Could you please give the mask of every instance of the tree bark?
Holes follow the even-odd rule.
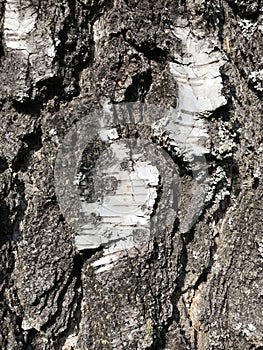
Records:
[[[212,0],[208,1],[86,0],[41,1],[29,0],[7,0],[0,3],[2,41],[0,49],[1,102],[0,151],[0,238],[1,260],[0,291],[0,349],[107,349],[188,350],[226,349],[263,350],[262,323],[263,192],[262,173],[262,113],[263,69],[262,55],[263,7],[261,1]],[[57,183],[68,188],[63,178],[56,177],[58,166],[58,153],[70,132],[87,120],[87,135],[100,118],[91,119],[90,114],[111,107],[112,135],[118,131],[119,138],[143,138],[165,153],[165,170],[160,178],[168,177],[167,187],[175,178],[170,173],[170,160],[178,171],[177,181],[181,189],[178,206],[170,216],[163,203],[171,197],[169,190],[162,191],[154,181],[149,193],[154,193],[151,216],[161,215],[155,221],[155,234],[122,250],[117,241],[113,255],[109,253],[115,243],[109,239],[100,244],[93,241],[91,246],[80,247],[79,233],[62,208]],[[204,159],[207,173],[204,196],[189,159],[193,154],[197,160]],[[166,134],[154,133],[155,114],[164,114],[174,110],[178,119],[168,118]],[[95,162],[104,145],[98,146],[95,139],[88,152]],[[144,146],[145,159],[157,159],[157,169],[159,154]],[[143,128],[139,129],[135,121],[138,115],[143,116]],[[161,229],[171,218],[172,224],[166,229]],[[168,128],[173,122],[176,126],[176,133]],[[88,178],[86,191],[94,179]],[[117,261],[108,262],[111,256]],[[190,154],[188,143],[194,151]],[[81,162],[87,165],[89,158]],[[113,136],[110,145],[116,141]]]

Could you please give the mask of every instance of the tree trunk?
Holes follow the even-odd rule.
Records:
[[[263,350],[262,323],[262,259],[263,253],[262,220],[262,104],[263,78],[262,53],[262,1],[212,0],[208,1],[86,0],[44,0],[7,0],[0,3],[2,36],[0,74],[1,78],[0,177],[0,220],[1,278],[0,341],[1,349],[142,349],[189,350],[226,349]],[[113,199],[119,195],[117,215],[107,214],[102,204],[108,199],[107,209],[111,214]],[[129,180],[126,190],[116,188]]]

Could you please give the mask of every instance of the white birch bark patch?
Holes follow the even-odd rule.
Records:
[[[55,47],[51,38],[48,32],[48,29],[44,23],[37,23],[37,8],[29,1],[7,0],[5,5],[4,24],[4,35],[6,47],[13,50],[20,50],[20,52],[27,56],[31,55],[31,63],[33,63],[36,57],[43,60],[45,56],[49,59],[55,57]]]
[[[179,27],[174,30],[175,37],[181,40],[182,48],[182,53],[175,53],[175,62],[170,62],[170,69],[177,82],[179,91],[178,96],[178,107],[179,111],[183,116],[188,114],[197,115],[204,112],[213,111],[227,103],[226,99],[222,93],[223,86],[220,68],[225,62],[223,55],[209,40],[201,39],[197,36],[193,36],[188,28],[181,28]]]
[[[137,139],[120,139],[109,146],[106,150],[102,152],[97,160],[92,172],[94,191],[96,201],[90,202],[86,197],[81,203],[81,220],[86,222],[75,237],[75,242],[78,250],[93,249],[102,246],[106,247],[103,258],[96,261],[93,266],[99,267],[96,273],[108,270],[119,255],[121,251],[127,251],[135,247],[139,249],[148,244],[152,235],[158,234],[158,230],[171,229],[176,216],[178,202],[173,201],[175,197],[180,197],[179,178],[176,165],[170,160],[160,148],[145,140]],[[166,193],[162,198],[160,191]],[[157,206],[158,201],[162,201]],[[91,182],[87,181],[89,186]]]
[[[11,49],[22,50],[28,50],[28,44],[27,42],[28,36],[34,28],[37,15],[37,11],[31,4],[29,1],[25,1],[21,2],[16,0],[7,0],[5,6],[4,29],[5,42],[7,47]]]
[[[74,125],[63,141],[56,160],[55,171],[55,179],[56,193],[62,212],[75,231],[75,243],[78,250],[93,249],[104,246],[104,253],[102,258],[93,263],[99,273],[111,268],[113,263],[118,260],[122,252],[132,252],[133,248],[144,249],[153,237],[165,231],[172,232],[180,208],[181,186],[178,165],[174,162],[172,154],[176,154],[183,158],[189,169],[193,171],[194,190],[183,205],[190,208],[189,213],[186,209],[185,219],[181,218],[182,231],[189,230],[201,213],[204,203],[207,173],[205,155],[209,150],[209,138],[202,120],[191,115],[181,115],[177,109],[163,110],[155,106],[137,103],[114,105],[105,105],[103,111],[96,111],[87,115]]]
[[[13,97],[18,101],[22,102],[30,96],[34,96],[37,91],[36,83],[42,80],[48,79],[55,75],[56,69],[53,62],[56,52],[55,46],[58,42],[56,39],[51,37],[50,28],[46,24],[38,15],[39,8],[31,1],[8,0],[5,2],[4,23],[4,45],[7,50],[6,57],[11,56],[15,64],[11,67],[7,66],[7,70],[12,68],[12,75],[15,77],[13,82],[11,91]]]

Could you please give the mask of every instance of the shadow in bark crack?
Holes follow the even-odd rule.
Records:
[[[12,222],[10,218],[11,216],[10,207],[6,204],[8,203],[4,202],[1,198],[0,207],[0,213],[1,223],[0,242],[0,247],[6,242],[11,240],[12,236]]]
[[[5,157],[0,157],[0,174],[1,174],[6,170],[8,169],[8,163]]]
[[[252,0],[241,1],[231,0],[227,0],[227,2],[232,9],[235,16],[239,16],[242,18],[244,18],[252,20],[256,20],[259,16],[261,12],[261,7],[260,9],[261,1],[262,0],[256,0],[258,1]]]
[[[33,152],[37,151],[42,147],[42,143],[41,139],[42,135],[42,131],[40,127],[34,132],[30,133],[26,135],[20,140],[24,142],[24,145],[19,149],[17,154],[12,163],[12,167],[15,172],[18,172],[20,169],[22,172],[26,172],[30,163],[30,162]]]
[[[42,102],[38,100],[29,100],[22,102],[23,103],[14,100],[13,102],[13,106],[16,110],[18,112],[22,114],[28,114],[35,117],[39,117],[41,109],[43,108],[43,102]]]
[[[149,90],[152,83],[152,78],[151,69],[146,70],[148,71],[135,75],[132,79],[132,83],[127,89],[125,93],[125,101],[128,102],[135,102],[139,101],[144,102],[146,96]]]
[[[100,247],[96,249],[90,249],[84,250],[80,253],[78,253],[74,256],[72,272],[67,284],[65,287],[65,292],[70,284],[71,284],[74,278],[76,279],[74,290],[75,290],[75,295],[72,304],[72,309],[74,308],[75,310],[72,315],[69,321],[66,331],[62,332],[55,340],[55,346],[59,348],[63,346],[68,337],[73,334],[78,334],[80,321],[82,316],[81,313],[81,303],[83,295],[82,284],[82,270],[85,262],[89,259],[95,254],[99,251],[103,250],[103,247]],[[52,323],[56,322],[56,318],[59,314],[54,315]],[[63,303],[64,299],[64,293],[61,297],[61,303]],[[47,329],[51,324],[51,323],[46,325]]]
[[[30,345],[32,342],[34,338],[38,333],[37,330],[33,329],[28,330],[24,335],[24,349],[27,350],[34,350],[34,348]]]

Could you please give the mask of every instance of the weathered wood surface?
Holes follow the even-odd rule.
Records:
[[[263,10],[261,1],[145,1],[130,0],[65,1],[25,1],[7,0],[0,2],[2,40],[0,48],[0,104],[1,112],[0,135],[0,236],[1,262],[0,289],[0,346],[2,350],[25,349],[96,349],[194,350],[225,349],[263,350],[262,293],[263,221],[262,146],[262,22]],[[112,182],[108,186],[131,206],[137,204],[133,216],[122,211],[117,221],[143,225],[136,231],[125,231],[124,236],[129,238],[124,244],[117,225],[109,229],[117,235],[104,237],[105,225],[98,229],[98,240],[83,243],[74,215],[70,218],[63,206],[63,180],[67,173],[63,167],[59,185],[56,169],[58,151],[69,134],[85,121],[88,126],[93,112],[114,106],[123,114],[123,122],[114,115],[107,126],[99,130],[100,140],[91,141],[82,157],[78,175],[89,164],[97,164],[97,177],[104,170]],[[91,203],[90,176],[74,178],[74,187],[84,199],[82,206],[88,212],[85,202]],[[142,113],[143,123],[134,123],[138,115],[138,103],[127,118],[125,103],[137,101],[152,107],[152,114]],[[117,192],[116,181],[123,186],[125,176],[142,181],[143,201],[131,180],[127,192]],[[170,211],[164,209],[169,207],[172,181],[180,198]],[[129,139],[146,141],[133,147],[133,159],[128,160]],[[96,204],[95,214],[103,217],[104,207]],[[156,222],[154,234],[149,234],[149,221]],[[156,110],[173,111],[162,119]],[[102,183],[102,201],[110,193]],[[106,202],[112,204],[114,200],[111,194]],[[193,171],[201,163],[200,173]],[[94,124],[102,122],[99,117],[94,119]],[[96,184],[99,194],[101,178]],[[111,167],[118,171],[112,177]],[[161,166],[162,152],[166,152]],[[64,194],[69,188],[65,182]],[[74,214],[73,206],[68,208]]]

